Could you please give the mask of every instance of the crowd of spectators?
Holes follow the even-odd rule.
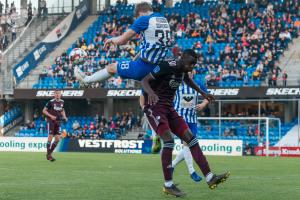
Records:
[[[102,139],[106,138],[107,133],[108,134],[117,136],[117,138],[121,136],[126,134],[126,132],[138,127],[142,126],[141,125],[140,117],[137,115],[135,115],[131,112],[125,112],[121,114],[117,113],[108,119],[107,120],[104,116],[100,116],[96,115],[94,122],[90,122],[90,124],[81,124],[77,121],[75,120],[72,125],[73,131],[72,133],[72,131],[65,133],[65,137],[72,138],[79,138]]]
[[[209,10],[209,19],[200,17],[200,15],[192,12],[185,16],[178,14],[166,14],[165,16],[169,21],[173,34],[176,39],[184,39],[195,38],[199,39],[193,44],[192,48],[200,54],[197,70],[197,74],[205,74],[204,78],[209,86],[218,86],[220,81],[242,81],[244,85],[248,85],[250,81],[264,81],[271,86],[276,86],[281,79],[283,85],[286,85],[288,75],[282,71],[277,61],[284,51],[288,49],[289,45],[293,38],[298,37],[298,32],[299,26],[294,23],[294,19],[299,17],[299,5],[297,0],[293,0],[259,5],[262,7],[256,7],[251,4],[242,4],[240,9],[231,9],[229,5],[225,1],[214,7]],[[110,7],[101,14],[115,17],[108,20],[95,35],[94,40],[88,42],[85,37],[79,38],[76,44],[72,48],[80,48],[88,52],[88,56],[84,58],[80,59],[69,58],[67,51],[55,59],[55,63],[51,66],[45,68],[41,78],[46,76],[51,77],[61,76],[68,87],[75,87],[79,85],[76,81],[73,75],[73,69],[74,65],[78,65],[86,74],[90,74],[102,68],[109,63],[114,62],[118,59],[132,59],[138,50],[138,46],[139,36],[127,44],[119,47],[111,46],[108,51],[103,51],[103,43],[107,37],[116,36],[122,34],[134,20],[131,16],[124,15],[117,19],[118,12],[117,7]],[[125,81],[118,77],[114,77],[105,83],[93,85],[93,87],[98,87],[121,88],[134,86],[134,82],[130,81]],[[173,56],[176,57],[181,53],[181,47],[176,44],[172,50]],[[153,5],[159,9],[163,8],[162,4],[154,0]],[[117,1],[118,5],[126,6],[128,1]],[[197,5],[201,5],[203,1],[197,1]],[[218,48],[222,44],[225,48]]]
[[[286,84],[286,73],[279,77],[279,69],[277,61],[284,50],[288,49],[288,44],[293,38],[298,37],[298,31],[299,27],[295,26],[293,20],[295,17],[299,17],[299,5],[297,0],[292,1],[284,1],[284,3],[275,2],[274,4],[268,4],[266,9],[256,8],[250,5],[245,6],[239,10],[231,10],[228,5],[224,5],[220,6],[215,9],[210,10],[210,19],[202,19],[199,14],[191,13],[187,16],[181,16],[178,14],[167,15],[172,30],[177,30],[175,34],[176,38],[204,38],[203,42],[199,41],[194,43],[193,47],[200,55],[198,73],[202,74],[206,73],[206,78],[208,85],[216,86],[218,81],[235,80],[242,80],[246,86],[250,79],[257,80],[266,80],[269,85],[277,85],[277,80],[282,78],[283,84]],[[225,48],[217,52],[215,44],[226,43]],[[178,55],[178,46],[175,46],[173,50],[174,56]],[[256,68],[251,74],[247,74],[247,68]],[[207,51],[203,51],[203,45],[208,45]]]
[[[80,138],[80,139],[84,138],[97,139],[112,139],[112,138],[116,139],[130,131],[139,127],[141,127],[141,120],[140,116],[135,114],[131,112],[125,112],[121,113],[117,112],[116,114],[108,118],[108,119],[103,116],[97,114],[92,120],[87,120],[86,121],[87,117],[82,117],[70,116],[68,121],[66,124],[62,124],[62,136],[69,138]],[[45,119],[40,116],[36,110],[33,117],[33,121],[28,121],[21,126],[21,130],[34,130],[38,133],[45,133],[47,130]],[[107,135],[111,135],[111,138],[108,138]]]

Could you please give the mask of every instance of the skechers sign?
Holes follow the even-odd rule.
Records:
[[[215,96],[237,96],[239,93],[240,89],[236,88],[228,88],[222,89],[219,88],[215,89],[208,89],[209,93]]]
[[[279,96],[299,96],[300,94],[300,88],[268,88],[266,92],[266,95],[269,96],[276,96],[274,95]]]
[[[82,97],[84,94],[84,90],[62,90],[62,97]],[[54,92],[56,91],[52,90],[38,90],[36,93],[36,97],[52,97],[54,96]]]
[[[281,98],[300,98],[300,88],[296,87],[279,87],[275,88],[261,87],[244,87],[240,88],[209,88],[208,91],[218,99],[224,100],[227,99],[265,99],[272,98],[276,99]],[[102,88],[70,89],[63,89],[63,97],[66,98],[87,99],[85,98],[94,99],[104,99],[108,98],[121,99],[137,99],[141,94],[141,89],[126,89],[122,90],[114,89],[109,90]],[[54,90],[30,89],[14,89],[14,99],[39,99],[52,97],[54,94]]]
[[[64,142],[66,147],[64,148],[66,151],[75,152],[98,152],[117,153],[136,154],[149,153],[151,150],[152,142],[150,139],[149,141],[145,140],[102,140],[80,139],[74,139],[76,140],[69,139],[65,139]]]
[[[107,96],[110,97],[138,97],[142,94],[141,91],[142,90],[108,90]]]

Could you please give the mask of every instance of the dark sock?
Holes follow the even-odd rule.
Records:
[[[50,153],[52,153],[56,147],[57,146],[57,142],[53,142],[50,149]]]
[[[205,156],[204,156],[202,151],[198,143],[198,141],[196,137],[193,137],[188,144],[189,147],[194,160],[196,162],[205,177],[208,173],[212,172],[211,171],[210,168]]]
[[[51,141],[50,143],[48,140],[47,145],[47,154],[51,153],[50,152]]]
[[[161,155],[162,167],[165,181],[169,181],[172,180],[171,166],[172,160],[172,153],[174,146],[174,141],[168,141],[164,143],[164,146]]]

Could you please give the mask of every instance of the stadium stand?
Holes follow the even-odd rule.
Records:
[[[173,52],[178,53],[180,49],[193,48],[200,54],[199,63],[195,80],[199,82],[205,80],[209,86],[232,87],[240,87],[245,86],[258,87],[266,80],[272,79],[275,85],[280,71],[276,63],[293,38],[298,37],[298,27],[294,25],[299,19],[298,6],[286,6],[290,1],[274,1],[266,6],[255,7],[251,4],[235,3],[221,4],[217,1],[209,1],[198,5],[184,2],[175,4],[173,8],[166,8],[162,5],[154,6],[168,18],[178,45],[174,47]],[[103,41],[108,37],[119,35],[132,23],[134,5],[117,5],[101,13],[97,21],[91,25],[85,33],[63,54],[55,60],[53,65],[45,67],[44,73],[40,76],[40,80],[32,87],[38,89],[63,88],[78,88],[79,84],[73,76],[73,66],[77,65],[88,74],[92,73],[104,67],[107,63],[122,60],[128,60],[138,52],[138,44],[136,40],[117,49],[111,48],[107,53],[103,49]],[[92,87],[121,88],[126,88],[135,86],[130,82],[116,77],[103,84],[97,84]],[[76,53],[69,59],[69,55],[75,48],[80,48],[88,52],[88,56],[80,60],[75,59]],[[296,0],[291,2],[296,4]]]
[[[3,127],[10,123],[14,120],[22,115],[22,112],[20,107],[17,106],[13,108],[4,113],[1,117],[0,115],[0,126]]]
[[[76,138],[105,139],[116,139],[124,135],[129,131],[136,127],[140,127],[140,117],[137,116],[131,113],[123,113],[121,116],[118,112],[117,114],[107,120],[102,116],[91,117],[91,116],[70,116],[67,123],[62,123],[61,130],[64,137]],[[42,118],[40,117],[35,120],[24,125],[19,132],[14,135],[17,137],[48,137],[47,122]]]
[[[244,145],[247,144],[254,146],[265,144],[265,137],[263,137],[265,134],[265,125],[261,125],[260,130],[258,132],[257,121],[250,124],[248,122],[234,121],[222,121],[221,132],[222,134],[220,138],[219,133],[219,121],[211,121],[201,124],[200,123],[200,127],[198,131],[198,137],[205,139],[222,139],[235,140],[239,139],[244,141]],[[272,146],[278,142],[280,138],[279,137],[279,131],[278,127],[274,126],[269,129],[270,139],[270,145]],[[297,124],[297,118],[289,123],[282,124],[281,131],[283,137],[291,128]]]

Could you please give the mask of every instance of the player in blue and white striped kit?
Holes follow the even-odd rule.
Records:
[[[99,71],[90,76],[86,76],[78,67],[75,67],[74,72],[75,77],[82,83],[100,82],[106,80],[117,73],[122,79],[132,79],[140,81],[157,66],[158,63],[164,60],[172,44],[170,27],[167,19],[158,13],[154,13],[150,4],[144,2],[136,5],[135,13],[138,18],[134,22],[127,31],[120,36],[109,39],[105,42],[104,49],[112,45],[122,45],[127,43],[132,38],[139,34],[141,35],[140,52],[133,61],[124,61],[110,64],[106,66],[106,68]]]
[[[188,125],[191,131],[196,138],[197,136],[197,117],[196,112],[198,109],[198,111],[202,110],[209,104],[208,100],[204,99],[201,104],[197,104],[198,97],[198,93],[190,87],[188,86],[184,83],[182,83],[176,93],[174,104],[174,106],[179,115],[183,117],[183,118]],[[176,165],[184,159],[186,163],[189,173],[192,179],[196,182],[198,182],[202,180],[202,179],[196,172],[193,166],[193,158],[190,151],[189,147],[184,143],[183,142],[183,147],[176,157],[172,162],[172,168],[174,169]],[[207,92],[207,90],[206,86],[200,84],[200,88],[206,92]]]

